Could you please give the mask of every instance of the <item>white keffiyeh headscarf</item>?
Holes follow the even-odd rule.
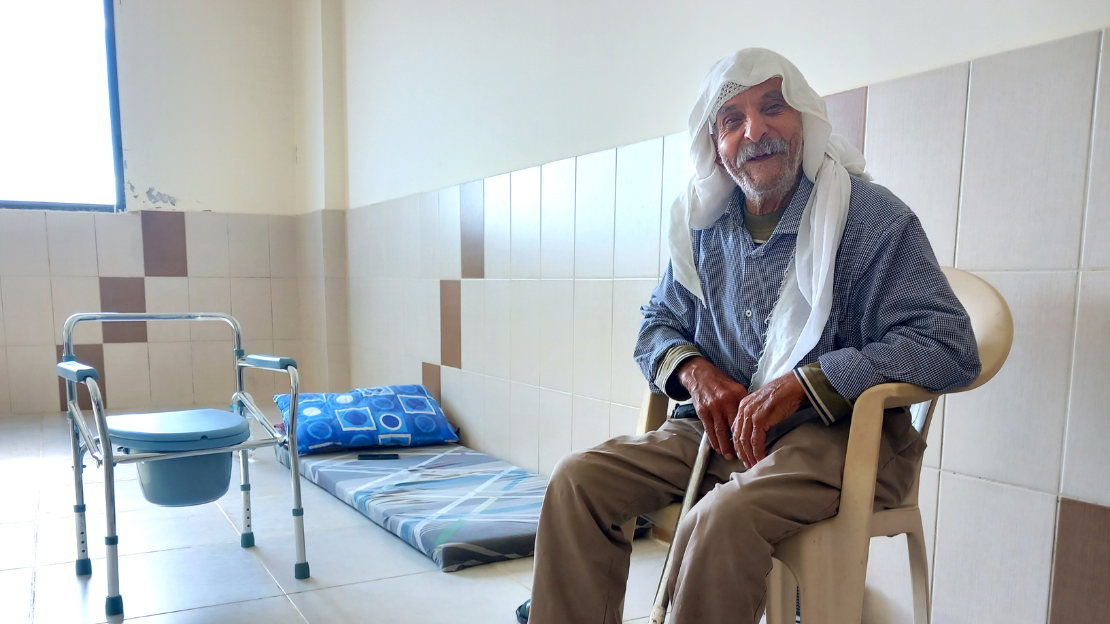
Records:
[[[803,146],[802,167],[804,175],[815,184],[798,227],[796,252],[785,274],[778,299],[772,311],[765,343],[749,392],[792,370],[818,343],[831,311],[835,259],[848,213],[851,185],[849,174],[867,178],[863,154],[843,138],[832,134],[824,101],[808,84],[797,68],[785,58],[767,49],[749,48],[716,62],[703,81],[700,94],[689,119],[690,152],[695,172],[684,193],[672,205],[669,238],[673,277],[704,303],[704,296],[692,251],[691,230],[711,227],[725,211],[737,184],[716,162],[716,150],[710,127],[721,104],[734,95],[774,77],[782,77],[782,93],[787,103],[801,113]]]

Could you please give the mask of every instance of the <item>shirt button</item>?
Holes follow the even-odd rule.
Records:
[[[749,309],[750,310],[746,310],[744,314],[745,314],[746,317],[751,318],[753,315],[752,311]]]

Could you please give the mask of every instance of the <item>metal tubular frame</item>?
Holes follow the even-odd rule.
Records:
[[[309,567],[306,559],[296,434],[299,393],[299,375],[296,366],[288,366],[283,370],[290,378],[290,421],[287,433],[282,435],[270,424],[244,387],[244,368],[259,368],[248,363],[242,347],[242,333],[238,321],[230,315],[219,313],[79,313],[68,317],[63,328],[63,361],[74,361],[73,332],[77,323],[90,321],[111,322],[134,321],[213,321],[229,323],[234,331],[234,352],[237,390],[232,397],[230,407],[245,418],[256,420],[269,437],[264,439],[251,438],[237,445],[212,449],[159,453],[138,453],[116,456],[111,443],[102,397],[97,380],[90,377],[83,381],[90,394],[96,437],[91,430],[79,406],[76,381],[66,380],[67,411],[74,474],[77,551],[76,572],[79,576],[91,574],[91,562],[88,555],[83,484],[83,461],[86,451],[104,471],[104,485],[106,522],[107,596],[105,605],[106,615],[113,619],[123,615],[123,604],[119,589],[114,480],[114,467],[119,464],[161,460],[239,451],[243,516],[241,547],[254,546],[251,515],[248,451],[257,448],[281,445],[289,449],[291,474],[292,510],[296,547],[295,579],[309,578]]]

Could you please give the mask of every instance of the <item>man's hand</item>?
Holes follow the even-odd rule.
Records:
[[[792,371],[774,380],[748,396],[741,402],[732,427],[734,444],[739,455],[749,469],[765,457],[766,433],[768,429],[796,412],[806,396],[804,389]]]
[[[687,359],[681,363],[676,371],[679,380],[690,394],[697,414],[703,423],[713,449],[727,459],[732,460],[735,456],[729,429],[729,423],[735,416],[742,400],[748,395],[745,387],[735,381],[703,357],[696,356]]]

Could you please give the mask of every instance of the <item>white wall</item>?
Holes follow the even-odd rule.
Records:
[[[557,2],[406,0],[346,0],[350,205],[356,207],[682,130],[702,76],[713,61],[743,46],[772,47],[794,61],[821,94],[831,93],[1110,25],[1110,3],[1103,0],[1014,0],[1004,3],[957,0],[868,1],[786,0],[774,3],[727,0],[568,0]]]
[[[189,211],[294,214],[293,29],[291,0],[170,0],[117,2],[115,8],[122,129],[129,210],[158,208]]]

